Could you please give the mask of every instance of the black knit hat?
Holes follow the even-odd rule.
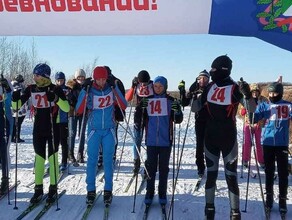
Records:
[[[218,57],[217,57],[213,62],[211,66],[212,68],[216,68],[218,70],[224,70],[229,72],[230,74],[232,67],[232,61],[227,55],[223,55]]]
[[[141,70],[138,74],[138,81],[142,83],[148,83],[150,81],[150,77],[149,73],[145,70]]]

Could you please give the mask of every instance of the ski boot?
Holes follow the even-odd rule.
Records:
[[[86,204],[91,205],[93,204],[96,197],[96,191],[88,191],[87,194],[86,200]]]
[[[84,158],[83,152],[79,152],[77,158],[77,162],[80,163],[85,163]]]
[[[1,181],[3,182],[1,182],[0,195],[3,195],[7,193],[9,189],[9,178],[5,177],[2,177]]]
[[[140,163],[140,158],[136,158],[138,159],[134,159],[134,167],[133,172],[134,174],[138,174],[138,173],[140,169],[141,161]]]
[[[66,163],[62,163],[60,166],[60,171],[63,172],[68,168],[68,164]]]
[[[113,196],[112,191],[104,190],[104,203],[107,207],[108,206],[111,204]]]
[[[69,160],[73,163],[77,162],[76,161],[76,159],[74,155],[74,150],[70,150],[68,156]]]
[[[166,205],[167,203],[167,198],[166,194],[159,194],[159,201],[160,205]]]
[[[241,214],[239,210],[240,209],[232,209],[230,213],[230,220],[241,220]]]
[[[152,203],[154,195],[154,192],[147,190],[144,200],[144,203],[147,205],[153,204]]]
[[[281,217],[286,215],[287,211],[286,197],[280,197],[279,200],[279,210]]]
[[[214,204],[206,204],[205,209],[205,220],[214,220],[215,218],[215,209]]]
[[[57,185],[50,185],[49,188],[48,196],[46,200],[46,203],[54,203],[57,197]]]
[[[41,185],[35,185],[34,190],[35,188],[35,192],[33,196],[30,200],[30,203],[34,204],[38,203],[42,200],[43,194],[43,184],[39,184]]]

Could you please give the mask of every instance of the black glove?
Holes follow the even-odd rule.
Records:
[[[91,87],[93,82],[91,77],[87,78],[84,80],[83,87],[86,88],[89,86],[90,89]]]
[[[183,80],[179,83],[178,88],[180,92],[180,95],[184,95],[186,91],[185,88],[185,81]]]
[[[11,92],[12,91],[7,80],[8,79],[2,78],[1,77],[0,82],[2,86],[5,90],[7,92]]]
[[[21,96],[21,90],[17,90],[13,92],[12,95],[12,101],[16,101],[15,102],[19,100]]]
[[[114,77],[110,77],[109,79],[108,77],[107,83],[108,83],[110,87],[115,88],[116,85],[115,84],[116,81],[115,81]]]
[[[246,99],[249,99],[251,96],[250,88],[248,83],[247,82],[242,80],[242,77],[241,79],[238,83],[240,92],[244,95]]]
[[[142,98],[139,104],[139,106],[143,108],[147,108],[148,106],[149,99],[147,98]]]
[[[139,77],[134,77],[132,81],[132,86],[130,87],[134,88],[137,87],[138,83],[139,85],[138,78]]]
[[[174,112],[177,112],[181,110],[181,107],[178,101],[177,102],[176,100],[172,103],[171,108]]]
[[[46,91],[47,100],[50,102],[53,102],[55,100],[56,96],[54,92],[52,91]]]

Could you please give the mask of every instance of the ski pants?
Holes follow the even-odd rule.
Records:
[[[287,194],[288,182],[288,175],[289,177],[288,168],[288,147],[268,146],[263,145],[264,153],[264,158],[266,162],[265,173],[265,180],[266,184],[265,189],[266,187],[266,193],[273,193],[274,178],[275,168],[275,163],[277,163],[277,167],[279,182],[279,193],[281,198],[286,198]]]
[[[135,124],[134,127],[134,140],[135,142],[133,148],[133,156],[135,161],[136,159],[140,158],[138,152],[139,150],[139,154],[141,151],[141,146],[143,137],[143,133],[144,127],[142,128],[139,126]],[[138,148],[138,151],[137,150]]]
[[[87,121],[87,117],[85,116],[83,129],[81,132],[82,117],[84,116],[80,115],[82,116],[77,116],[69,117],[69,123],[68,121],[69,131],[69,149],[74,152],[75,143],[75,139],[77,134],[77,125],[78,123],[79,136],[79,138],[81,133],[81,137],[79,140],[79,146],[78,153],[79,153],[83,154],[84,150],[85,138],[85,133]]]
[[[20,139],[21,127],[22,124],[25,118],[25,116],[20,116],[22,117],[18,117],[18,127],[17,125],[18,129],[18,140]],[[14,119],[13,128],[12,139],[16,139],[16,129],[15,122],[16,118],[14,117],[12,118]]]
[[[204,151],[204,139],[205,135],[206,121],[202,121],[196,120],[195,123],[196,141],[196,164],[199,172],[200,171],[204,171],[205,169]]]
[[[169,162],[171,150],[171,147],[163,147],[151,146],[147,146],[147,158],[146,167],[150,177],[151,178],[147,180],[147,193],[154,194],[155,188],[155,180],[157,168],[157,164],[159,168],[159,179],[158,192],[159,198],[160,200],[164,200],[166,201],[159,201],[162,203],[166,203],[167,182],[168,180],[169,166]]]
[[[68,155],[68,123],[57,123],[56,126],[57,131],[55,137],[54,136],[55,140],[56,146],[60,146],[58,145],[61,144],[62,150],[62,159],[61,163],[65,164],[67,163]]]
[[[229,121],[224,123],[221,121],[211,121],[207,123],[205,141],[205,156],[207,168],[207,178],[205,186],[205,195],[206,205],[210,204],[214,205],[215,196],[216,182],[218,175],[219,164],[220,154],[222,154],[224,164],[225,178],[227,183],[230,203],[231,209],[239,209],[239,190],[237,178],[238,149],[237,138],[237,131],[233,121]]]
[[[97,164],[99,152],[99,147],[102,146],[103,158],[103,164],[104,168],[105,180],[104,190],[112,191],[113,187],[113,174],[114,168],[113,163],[113,159],[115,148],[116,138],[115,131],[115,127],[108,129],[92,130],[88,130],[88,143],[87,141],[88,149],[87,153],[88,155],[86,174],[87,191],[95,191],[96,187],[95,183],[96,175]]]
[[[34,130],[33,137],[33,143],[35,154],[35,184],[38,185],[43,184],[43,177],[45,169],[46,151],[46,144],[48,144],[48,157],[50,168],[49,170],[50,174],[50,184],[54,186],[57,182],[57,177],[59,173],[58,160],[58,146],[56,142],[54,140],[54,144],[53,146],[52,135],[50,132],[46,133],[42,133],[35,131]],[[54,136],[56,136],[57,132],[56,126],[54,124]]]
[[[245,124],[244,127],[244,135],[243,154],[243,161],[246,162],[250,161],[251,156],[252,144],[252,143],[255,143],[257,160],[260,164],[264,164],[263,149],[262,150],[261,139],[261,128],[260,126],[256,124],[252,129],[249,125],[250,124]],[[254,142],[252,140],[253,136],[254,138]]]
[[[0,117],[1,126],[0,127],[0,151],[1,163],[2,173],[2,177],[7,178],[8,178],[9,170],[9,158],[8,145],[10,126],[10,125],[7,120],[6,123],[5,127],[3,126],[4,124],[5,119],[2,117]],[[4,134],[6,130],[6,135],[4,135]]]

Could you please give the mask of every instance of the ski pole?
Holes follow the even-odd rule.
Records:
[[[245,123],[243,118],[243,124],[242,139],[242,156],[241,160],[242,158],[241,163],[241,174],[240,178],[243,178],[243,170],[244,164],[243,163],[244,149],[244,145],[245,137],[244,139],[245,134],[244,130],[245,126]]]
[[[175,153],[176,137],[176,123],[175,125],[176,121],[175,112],[174,113],[174,120],[173,137],[173,173],[172,182],[173,186],[172,193],[172,202],[171,200],[172,208],[172,219],[174,219],[174,196],[175,190],[174,186],[175,182]],[[179,150],[178,151],[179,153]]]
[[[150,178],[148,171],[146,167],[145,161],[143,159],[140,152],[139,151],[137,144],[135,143],[135,139],[132,131],[130,127],[127,129],[129,129],[129,133],[131,137],[134,142],[134,145],[136,149],[138,154],[141,161],[144,165],[145,169],[144,168],[147,178]],[[118,100],[115,89],[112,87],[111,86],[114,95],[117,101],[119,108],[122,110],[121,105],[119,102],[119,98]],[[122,111],[121,111],[123,115],[124,118],[126,119],[124,112]],[[125,121],[127,125],[128,126],[129,126],[129,122],[126,120]]]
[[[57,176],[56,157],[56,153],[58,152],[55,152],[56,150],[54,133],[54,126],[53,119],[52,106],[50,101],[49,100],[50,116],[51,130],[52,140],[53,156],[54,170],[54,174],[57,191],[56,189],[56,207],[57,205],[56,211],[59,211],[60,210],[59,205],[58,196],[59,198],[58,193],[58,185]]]
[[[135,213],[135,208],[136,202],[137,192],[138,178],[138,173],[135,178],[135,190],[133,204],[133,208],[132,213]]]
[[[14,203],[15,205],[13,209],[16,210],[18,209],[17,204],[17,177],[18,161],[18,137],[19,133],[18,128],[18,121],[19,117],[18,112],[19,111],[18,100],[16,103],[16,109],[15,126],[15,203]]]
[[[121,163],[124,150],[126,138],[128,133],[129,123],[127,123],[127,128],[126,126],[125,133],[123,143],[123,144],[120,157],[118,168],[116,178],[117,181],[118,179],[118,177],[120,170]],[[132,112],[133,103],[132,103],[133,101],[133,99],[130,103],[130,111],[128,116],[128,120],[126,121],[130,121],[130,117]]]
[[[188,118],[185,134],[184,136],[182,145],[181,150],[179,161],[177,168],[177,170],[175,178],[174,189],[176,189],[176,185],[178,180],[178,177],[180,169],[183,153],[185,145],[186,138],[189,126],[190,119],[192,111],[190,110],[188,117]],[[168,220],[169,220],[171,211],[172,209],[173,203],[171,203],[170,206],[168,216]],[[191,103],[192,106],[193,101],[193,97]],[[171,201],[174,201],[173,197],[172,199],[171,197]]]

